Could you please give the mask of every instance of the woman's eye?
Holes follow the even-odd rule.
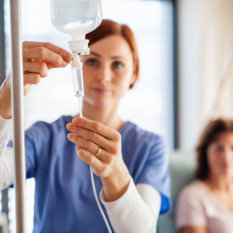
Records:
[[[112,63],[113,68],[114,68],[118,69],[123,68],[124,64],[123,66],[123,63],[116,61]]]
[[[85,65],[86,64],[89,66],[96,66],[98,63],[96,59],[88,59],[85,61]]]
[[[215,148],[215,151],[220,152],[224,149],[223,146],[219,145],[218,144]]]

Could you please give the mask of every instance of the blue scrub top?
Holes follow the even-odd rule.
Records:
[[[37,122],[25,132],[26,154],[26,166],[27,178],[34,177],[36,182],[34,208],[34,228],[33,233],[107,233],[107,229],[97,206],[92,189],[89,166],[84,163],[76,154],[74,144],[67,140],[67,136],[68,132],[65,125],[73,120],[71,116],[62,116],[53,123]],[[164,143],[160,136],[141,129],[131,122],[126,122],[119,131],[122,138],[122,152],[124,161],[135,183],[136,184],[143,183],[151,185],[161,193],[162,203],[160,213],[164,213],[168,211],[170,207],[170,182],[168,158]],[[95,176],[95,182],[98,194],[102,187],[101,179]]]

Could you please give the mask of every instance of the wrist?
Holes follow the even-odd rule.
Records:
[[[12,117],[12,115],[11,106],[5,104],[4,100],[2,101],[1,97],[0,99],[0,116],[4,118],[5,119],[11,119]]]
[[[12,118],[11,101],[11,90],[10,79],[8,76],[7,80],[6,78],[0,89],[0,114],[3,118],[8,119]]]
[[[103,188],[103,192],[104,200],[108,202],[117,200],[118,199],[127,191],[130,181],[130,175],[126,166],[120,171],[122,172],[115,173],[113,176],[107,177],[102,178]]]
[[[5,119],[9,119],[13,117],[12,116],[11,106],[7,106],[3,103],[5,103],[3,99],[3,102],[1,97],[0,100],[0,116]]]
[[[11,119],[12,117],[12,115],[10,114],[0,114],[1,117],[5,119]]]

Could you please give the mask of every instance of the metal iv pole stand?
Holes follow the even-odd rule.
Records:
[[[14,182],[16,193],[15,191],[16,203],[16,233],[25,233],[26,231],[25,201],[25,157],[24,138],[23,115],[24,110],[23,105],[23,80],[22,57],[22,53],[21,30],[21,21],[20,12],[21,0],[10,0],[11,23],[12,59],[12,72],[11,81],[12,87],[11,96],[13,109],[14,143],[14,154],[15,176],[15,182]]]

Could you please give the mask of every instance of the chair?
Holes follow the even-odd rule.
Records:
[[[194,151],[190,152],[176,151],[171,154],[170,159],[170,163],[171,185],[171,192],[172,208],[169,213],[160,216],[158,220],[157,233],[177,233],[176,229],[175,228],[175,217],[176,201],[180,191],[185,186],[189,183],[194,179],[194,172],[196,165],[196,159]]]

